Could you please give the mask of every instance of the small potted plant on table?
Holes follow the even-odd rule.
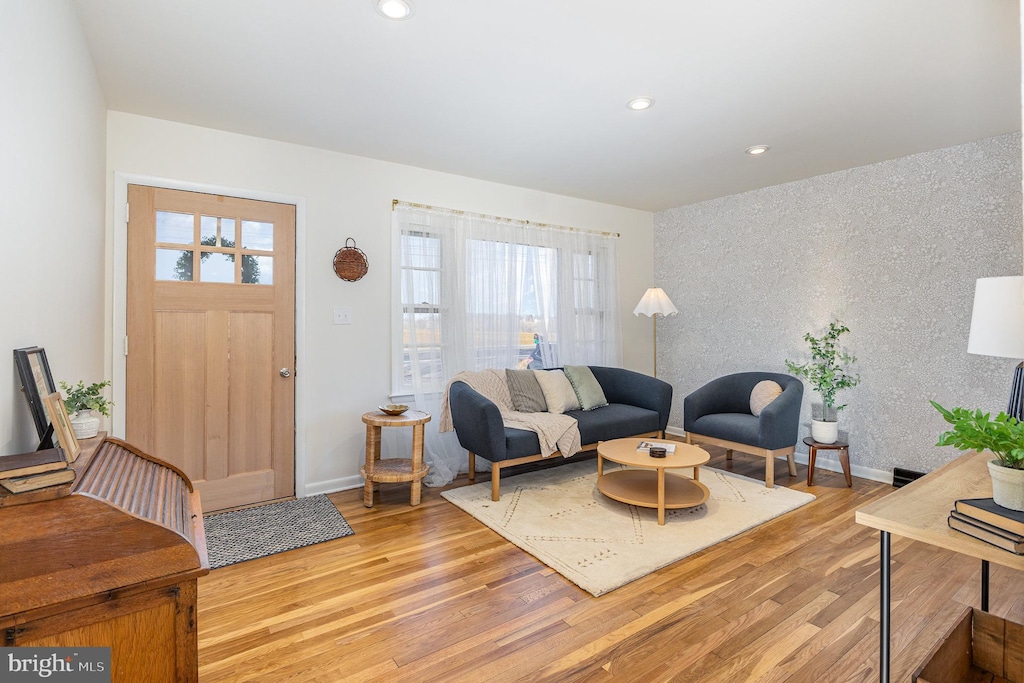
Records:
[[[100,420],[95,414],[96,411],[105,416],[110,417],[110,407],[114,405],[102,395],[102,390],[110,385],[110,381],[94,383],[87,387],[80,380],[77,385],[69,385],[61,380],[60,385],[66,396],[65,404],[68,411],[72,414],[70,419],[71,425],[76,437],[80,439],[94,437],[98,432]]]
[[[953,428],[941,434],[937,446],[953,446],[961,450],[987,451],[996,457],[987,463],[992,482],[993,498],[996,504],[1012,510],[1024,511],[1024,424],[1002,411],[993,419],[990,413],[962,408],[945,409],[935,401],[931,401],[932,405]]]
[[[850,374],[847,368],[856,361],[855,357],[839,348],[839,337],[850,330],[838,320],[830,323],[828,329],[819,339],[808,333],[804,334],[804,341],[808,343],[812,360],[801,364],[786,359],[786,366],[793,375],[806,378],[823,400],[822,420],[811,420],[811,436],[815,441],[825,444],[834,443],[838,438],[837,412],[846,407],[846,404],[836,405],[836,394],[841,390],[855,387],[860,381],[859,375]]]

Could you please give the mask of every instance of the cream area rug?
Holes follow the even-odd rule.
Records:
[[[669,564],[811,502],[815,496],[781,487],[766,489],[764,482],[706,467],[700,468],[700,481],[710,489],[709,501],[693,509],[666,510],[666,524],[658,526],[656,509],[639,508],[607,498],[596,489],[596,461],[584,461],[502,479],[501,500],[491,501],[489,482],[443,491],[442,496],[594,596],[599,596]],[[620,467],[606,461],[606,472]],[[690,474],[693,470],[680,470],[680,474]]]

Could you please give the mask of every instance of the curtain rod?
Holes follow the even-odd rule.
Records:
[[[598,231],[530,221],[489,215],[422,204],[392,199],[392,212],[399,205],[406,207],[450,212],[456,214],[492,220],[515,223],[545,228],[575,232],[594,234],[607,237],[620,238],[620,233],[616,232]]]

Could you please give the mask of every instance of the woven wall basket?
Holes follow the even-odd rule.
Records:
[[[338,277],[344,280],[352,282],[359,280],[368,273],[368,261],[364,252],[356,247],[354,238],[348,238],[344,247],[336,252],[333,263],[334,270]]]

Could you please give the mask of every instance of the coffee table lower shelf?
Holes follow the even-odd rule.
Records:
[[[620,502],[648,508],[661,509],[658,498],[658,472],[654,470],[640,469],[626,469],[603,473],[598,479],[598,490],[606,496]],[[706,502],[710,494],[709,489],[702,483],[673,473],[665,472],[664,509],[678,509],[695,507]]]

